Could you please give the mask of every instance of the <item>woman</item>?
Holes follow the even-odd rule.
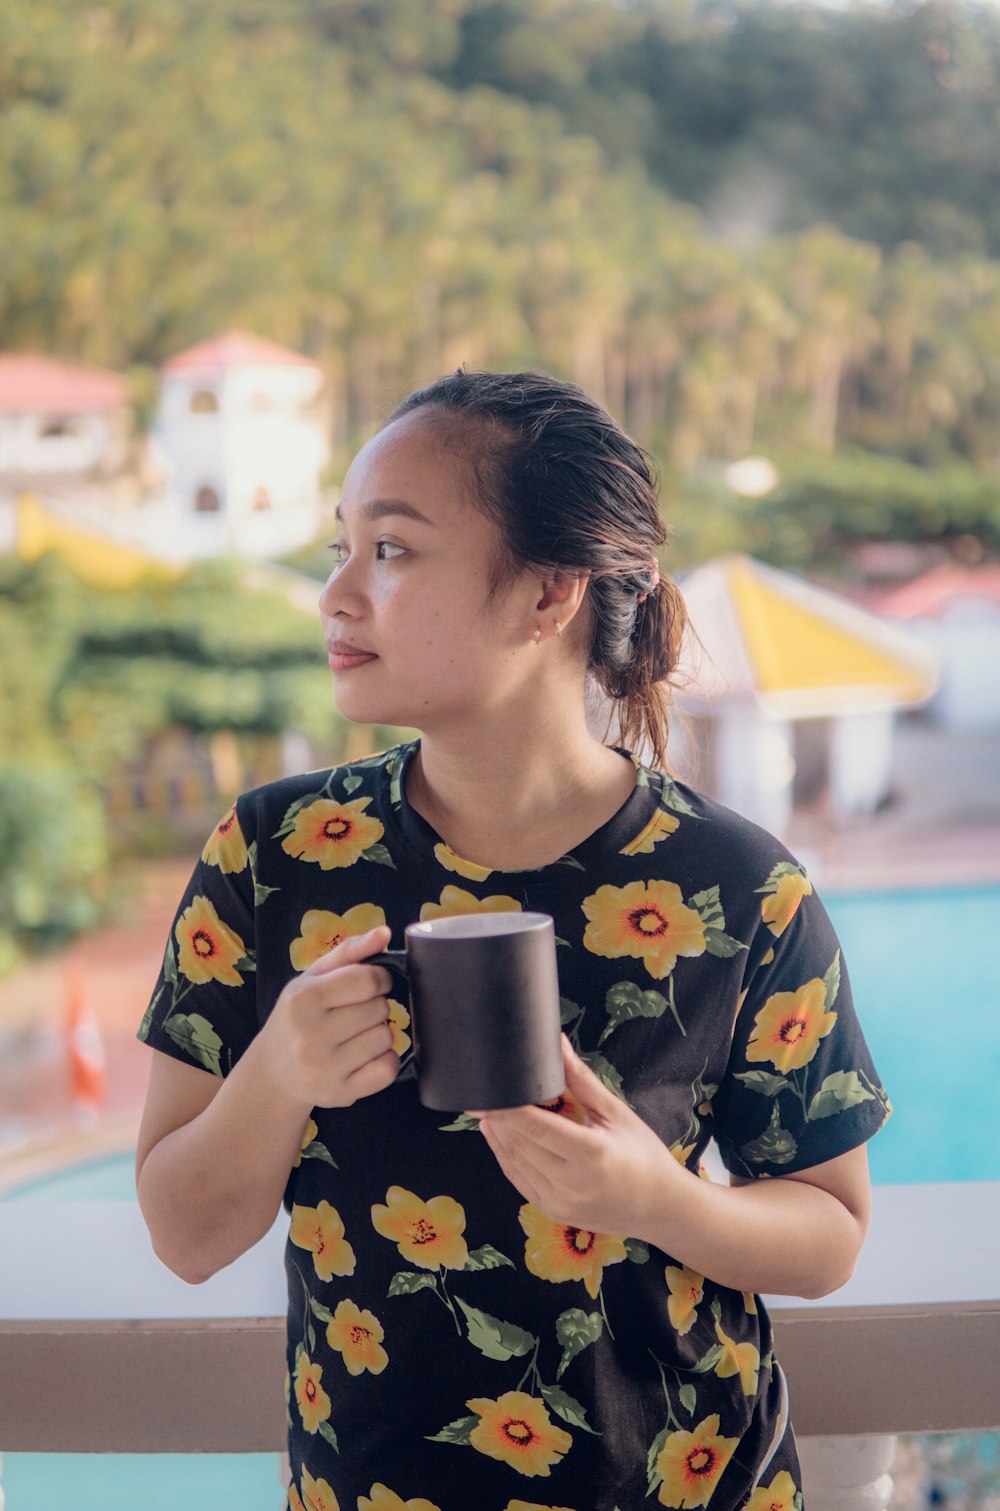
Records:
[[[684,625],[680,596],[659,574],[656,551],[665,539],[650,460],[582,391],[541,374],[455,373],[408,397],[353,462],[343,485],[334,566],[320,602],[339,708],[351,720],[416,728],[420,737],[363,761],[279,781],[242,796],[209,839],[180,907],[158,986],[139,1033],[157,1052],[137,1154],[138,1195],[159,1256],[193,1283],[231,1262],[269,1229],[283,1200],[289,1214],[288,1419],[293,1508],[628,1511],[642,1505],[790,1510],[803,1504],[784,1385],[758,1291],[820,1297],[849,1278],[869,1220],[866,1143],[889,1111],[854,1015],[835,934],[800,865],[767,833],[665,776],[666,694]],[[557,928],[567,1091],[555,1106],[451,1117],[421,1107],[412,1080],[397,1078],[409,1020],[384,967],[365,963],[418,918],[522,908],[551,913]],[[622,745],[605,746],[587,729],[587,696],[595,687],[615,702]],[[732,1182],[698,1179],[699,1159],[714,1136]],[[645,738],[652,765],[624,748]]]

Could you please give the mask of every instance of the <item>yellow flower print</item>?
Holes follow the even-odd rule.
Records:
[[[342,803],[331,799],[318,799],[300,810],[295,817],[293,830],[281,840],[282,849],[292,857],[319,864],[323,871],[353,865],[364,851],[381,840],[385,829],[379,820],[363,812],[373,798],[368,796]]]
[[[438,1195],[425,1202],[413,1193],[399,1186],[391,1186],[387,1192],[386,1205],[374,1204],[371,1211],[373,1225],[378,1233],[396,1244],[402,1257],[418,1267],[430,1270],[449,1269],[462,1269],[467,1262],[468,1250],[463,1234],[466,1226],[466,1216],[462,1207],[449,1196]]]
[[[300,936],[291,942],[289,953],[291,963],[297,971],[303,971],[320,959],[344,939],[351,936],[359,936],[386,922],[383,909],[372,904],[361,902],[342,915],[323,910],[310,910],[303,915],[300,924]]]
[[[340,1511],[338,1499],[329,1484],[323,1479],[315,1480],[303,1464],[302,1479],[302,1499],[299,1504],[303,1511]]]
[[[301,1498],[293,1481],[288,1487],[287,1496],[287,1505],[288,1511],[305,1511]]]
[[[289,1236],[292,1243],[311,1252],[317,1277],[328,1282],[334,1275],[345,1276],[354,1274],[356,1259],[352,1247],[344,1238],[345,1229],[339,1213],[323,1199],[316,1208],[293,1205]]]
[[[739,1442],[738,1438],[727,1438],[719,1435],[720,1418],[717,1413],[702,1420],[692,1432],[678,1431],[670,1434],[654,1465],[662,1478],[658,1491],[658,1499],[662,1505],[684,1511],[688,1508],[703,1507],[707,1505],[722,1474]]]
[[[218,866],[223,873],[238,873],[248,865],[248,850],[237,818],[235,803],[217,825],[203,848],[201,859],[208,864]]]
[[[444,868],[474,881],[481,882],[487,879],[492,873],[492,868],[488,868],[466,860],[461,857],[446,844],[442,842],[434,846],[434,853],[438,861]]]
[[[579,1125],[585,1125],[587,1121],[587,1114],[585,1108],[571,1092],[564,1090],[558,1097],[540,1104],[543,1108]]]
[[[293,1164],[293,1168],[298,1168],[301,1164],[302,1154],[308,1146],[311,1143],[317,1138],[318,1132],[318,1127],[315,1121],[311,1117],[307,1123],[300,1143],[300,1147]]]
[[[487,1398],[472,1398],[465,1403],[481,1420],[470,1434],[469,1442],[477,1451],[507,1464],[526,1477],[548,1477],[554,1464],[558,1463],[572,1445],[572,1435],[553,1424],[543,1402],[520,1391],[508,1391],[495,1400]]]
[[[758,1308],[755,1294],[751,1292],[741,1292],[746,1314],[755,1316],[758,1315]]]
[[[357,1511],[439,1511],[438,1507],[425,1498],[419,1497],[403,1501],[400,1496],[383,1484],[377,1483],[372,1486],[368,1496],[359,1496],[357,1500]]]
[[[751,1343],[737,1343],[724,1332],[719,1321],[716,1321],[716,1334],[723,1347],[723,1355],[716,1365],[715,1372],[719,1378],[727,1378],[739,1374],[744,1394],[748,1396],[756,1396],[760,1363],[759,1350]]]
[[[202,984],[213,980],[225,985],[238,987],[243,985],[243,979],[234,965],[248,954],[240,936],[221,920],[213,904],[207,897],[198,895],[182,914],[174,930],[178,944],[178,965],[181,972],[193,983]]]
[[[773,1063],[779,1071],[786,1072],[805,1066],[815,1055],[819,1040],[830,1033],[837,1019],[837,1012],[825,1012],[826,986],[822,979],[814,978],[794,992],[783,992],[772,995],[755,1017],[755,1027],[750,1037],[746,1053],[748,1061]]]
[[[555,1283],[582,1280],[591,1298],[596,1299],[603,1279],[603,1267],[626,1260],[627,1254],[624,1238],[555,1222],[529,1203],[520,1208],[519,1221],[527,1237],[525,1248],[525,1267],[536,1277]]]
[[[676,831],[680,822],[678,818],[662,809],[658,809],[640,833],[620,850],[621,855],[652,854],[656,844]]]
[[[678,958],[700,956],[706,950],[705,925],[698,913],[684,904],[680,888],[672,882],[654,880],[647,882],[635,881],[620,889],[606,884],[584,900],[582,908],[589,921],[582,942],[593,953],[608,958],[627,956],[642,959],[650,975],[660,980],[672,971]]]
[[[326,1329],[327,1342],[332,1349],[342,1354],[345,1367],[353,1377],[367,1371],[374,1375],[381,1374],[388,1362],[388,1356],[382,1345],[384,1332],[377,1318],[370,1311],[361,1309],[351,1300],[345,1299],[339,1302]]]
[[[765,896],[762,903],[762,919],[775,937],[779,937],[791,922],[804,898],[813,894],[812,884],[802,871],[789,871],[780,875],[777,880],[775,891]]]
[[[665,1276],[670,1294],[668,1301],[668,1313],[671,1324],[680,1336],[687,1335],[697,1318],[697,1308],[704,1295],[704,1277],[689,1268],[669,1265],[665,1269]]]
[[[687,1167],[688,1160],[695,1147],[695,1144],[683,1145],[676,1143],[669,1147],[669,1152],[681,1166]]]
[[[522,911],[522,904],[510,896],[496,895],[479,899],[467,891],[449,884],[443,889],[438,903],[429,902],[420,907],[420,921],[443,917],[483,913]]]
[[[320,1384],[323,1372],[322,1366],[311,1361],[304,1350],[299,1356],[296,1366],[294,1390],[305,1430],[311,1433],[316,1433],[321,1422],[328,1419],[331,1411],[331,1400]]]
[[[504,1511],[573,1511],[573,1508],[561,1507],[544,1506],[534,1503],[529,1503],[519,1499],[511,1499]]]
[[[794,1505],[797,1488],[790,1474],[786,1471],[780,1471],[771,1482],[768,1488],[758,1487],[753,1493],[747,1507],[747,1511],[794,1511]]]
[[[407,1009],[395,999],[389,998],[387,1002],[389,1013],[388,1020],[392,1035],[392,1049],[398,1056],[402,1056],[410,1046],[411,1040],[409,1035],[405,1031],[410,1025],[410,1015]]]

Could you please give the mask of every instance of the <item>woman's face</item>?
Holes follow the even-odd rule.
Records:
[[[485,611],[494,527],[468,500],[468,465],[461,449],[444,442],[441,419],[417,410],[392,423],[363,448],[347,471],[339,506],[335,565],[319,601],[340,712],[353,721],[429,729],[461,727],[479,714],[504,707],[526,676],[524,649],[538,655],[531,641],[541,580],[526,573],[489,610]],[[338,655],[338,647],[368,654],[361,659]]]

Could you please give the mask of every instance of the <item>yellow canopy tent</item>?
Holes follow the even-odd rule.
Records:
[[[684,702],[748,704],[775,719],[831,716],[880,708],[913,706],[927,700],[937,684],[936,662],[915,637],[832,592],[741,554],[721,556],[683,576],[680,583],[694,632],[686,637],[682,663],[686,684],[681,693]]]

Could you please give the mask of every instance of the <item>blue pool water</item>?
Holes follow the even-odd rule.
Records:
[[[1000,1018],[1000,886],[929,892],[830,894],[824,898],[842,943],[857,1007],[872,1053],[895,1106],[894,1117],[869,1147],[873,1176],[880,1184],[1000,1179]],[[241,1511],[278,1511],[282,1504],[275,1455],[106,1456],[6,1454],[2,1482],[11,1511],[46,1511],[55,1504],[79,1511],[199,1511],[238,1506]],[[134,1195],[132,1154],[104,1158],[33,1182],[31,1187],[8,1193],[6,1199],[131,1199]]]

